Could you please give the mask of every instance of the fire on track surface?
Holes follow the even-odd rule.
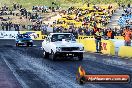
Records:
[[[125,67],[126,65],[125,66],[113,64],[114,60],[111,59],[107,60],[105,58],[108,58],[106,57],[100,56],[87,53],[85,53],[84,58],[84,60],[82,61],[73,60],[72,58],[69,60],[60,60],[54,61],[44,58],[43,57],[41,49],[40,49],[42,41],[35,41],[35,45],[37,46],[31,47],[15,47],[15,44],[13,40],[0,40],[0,57],[2,58],[13,73],[16,78],[23,88],[67,88],[132,88],[132,82],[131,82],[127,84],[89,84],[79,85],[76,81],[75,76],[76,78],[76,73],[80,64],[86,70],[87,74],[130,74],[130,75],[132,79],[132,70],[128,68]],[[112,60],[112,63],[110,63],[110,60]],[[103,59],[105,59],[104,62]]]

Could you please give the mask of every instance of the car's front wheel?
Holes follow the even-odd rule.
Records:
[[[52,51],[51,50],[51,55],[50,56],[51,60],[55,61],[56,59],[56,54]]]
[[[49,58],[49,53],[44,50],[43,53],[44,58]]]
[[[33,43],[30,44],[32,48],[33,44]]]
[[[16,44],[17,48],[19,45],[17,42]]]
[[[25,44],[28,46],[26,47],[29,47],[29,43]]]
[[[83,59],[83,53],[79,53],[78,56],[79,61],[82,61]]]

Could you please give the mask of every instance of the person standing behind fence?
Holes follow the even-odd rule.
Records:
[[[125,39],[124,44],[126,46],[131,46],[131,43],[132,33],[129,28],[126,28],[124,32],[123,33],[124,41]]]
[[[98,54],[99,53],[101,52],[101,39],[103,35],[103,33],[100,28],[98,28],[95,34],[94,34],[96,46],[96,50]]]
[[[112,35],[112,31],[109,29],[107,33],[108,40],[109,39],[111,39]]]
[[[96,33],[98,28],[95,26],[94,25],[93,32],[92,34],[95,35],[95,33]]]

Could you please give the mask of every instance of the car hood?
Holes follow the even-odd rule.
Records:
[[[60,41],[56,41],[58,42],[53,42],[53,46],[54,45],[57,47],[83,47],[83,44],[75,42],[76,41],[71,41],[67,42],[67,41],[64,42]]]

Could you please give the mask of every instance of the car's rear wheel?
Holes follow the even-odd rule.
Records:
[[[83,53],[79,53],[78,56],[79,61],[82,61],[83,59]]]

